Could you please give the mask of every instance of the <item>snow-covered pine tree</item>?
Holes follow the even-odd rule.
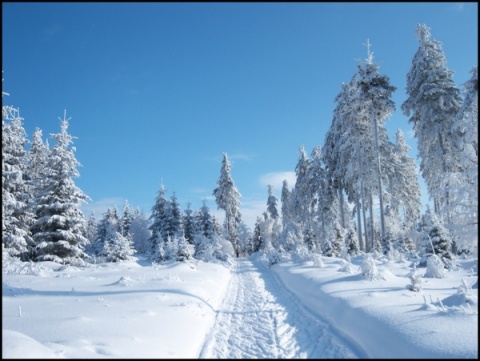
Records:
[[[224,227],[226,232],[227,238],[231,243],[234,249],[237,245],[238,241],[237,228],[241,220],[240,205],[240,200],[241,195],[237,189],[231,176],[231,165],[228,158],[227,153],[223,153],[223,158],[220,176],[217,182],[217,188],[214,189],[213,194],[217,204],[217,208],[225,210],[225,220]]]
[[[292,200],[291,199],[291,191],[288,184],[287,180],[285,179],[282,184],[281,199],[282,224],[284,228],[285,228],[288,223],[292,221],[292,215],[290,212],[291,206],[290,204]]]
[[[277,208],[277,199],[273,193],[273,187],[272,185],[268,185],[268,190],[267,207],[267,211],[272,219],[277,219],[279,216]]]
[[[422,218],[422,224],[424,235],[423,240],[424,244],[423,247],[423,260],[421,265],[424,265],[426,260],[433,254],[439,257],[443,262],[446,269],[451,267],[453,258],[451,252],[451,239],[448,231],[442,224],[441,220],[437,215],[428,208]]]
[[[33,213],[36,200],[43,188],[43,183],[46,178],[47,163],[49,158],[50,151],[48,141],[44,143],[42,137],[42,129],[36,128],[33,135],[31,145],[26,158],[27,165],[26,170],[26,178],[28,182],[30,197],[29,207]]]
[[[115,224],[119,220],[114,218],[114,214],[109,207],[105,212],[99,222],[97,222],[96,232],[93,240],[91,244],[88,248],[91,252],[91,255],[97,257],[102,257],[104,248],[105,242],[107,238],[107,233],[109,232],[109,228],[111,228],[111,224]]]
[[[446,58],[440,42],[430,39],[430,30],[425,24],[417,24],[416,32],[419,43],[419,47],[413,58],[411,67],[407,75],[407,90],[408,98],[402,105],[402,110],[412,123],[417,141],[419,156],[421,158],[420,169],[427,185],[428,191],[434,202],[434,211],[448,221],[448,209],[444,207],[450,203],[449,186],[444,183],[445,174],[457,171],[459,164],[458,153],[454,151],[452,131],[452,125],[462,103],[459,90],[453,80],[453,72],[446,67]]]
[[[252,239],[252,252],[258,252],[261,248],[263,244],[263,239],[260,225],[263,221],[261,217],[257,217],[256,222],[254,228]]]
[[[311,164],[310,160],[303,146],[299,148],[300,156],[295,168],[296,180],[294,187],[291,194],[290,211],[293,220],[303,228],[309,223],[311,217],[310,212],[310,207],[314,197],[310,194],[311,188],[309,185],[309,171]]]
[[[34,244],[31,233],[30,228],[34,221],[34,215],[31,211],[30,190],[26,178],[26,164],[27,156],[24,148],[27,141],[21,118],[18,109],[11,106],[2,105],[2,110],[2,246],[3,250],[2,255],[9,257],[17,257],[27,261],[31,256],[31,249]],[[2,91],[2,96],[7,94]]]
[[[130,225],[130,232],[132,235],[132,240],[137,254],[145,254],[150,252],[149,241],[151,234],[148,228],[149,226],[148,221],[143,213],[140,209],[136,208],[133,212],[133,217],[132,221]]]
[[[103,244],[103,248],[102,255],[107,262],[115,262],[132,259],[135,252],[132,240],[131,234],[127,233],[125,237],[120,231],[121,227],[121,221],[113,214],[113,216],[106,219],[105,226],[105,238]]]
[[[120,231],[123,236],[126,236],[129,232],[130,234],[130,228],[134,217],[129,204],[127,200],[125,200],[122,215],[120,222]]]
[[[199,232],[196,228],[197,225],[194,212],[191,208],[191,204],[192,203],[188,202],[187,207],[184,211],[183,216],[183,226],[185,239],[191,244],[195,244],[195,235]]]
[[[89,241],[89,242],[85,249],[86,253],[90,256],[95,255],[95,249],[94,247],[96,243],[96,239],[98,230],[98,226],[95,215],[94,211],[91,211],[91,213],[87,221],[86,226],[85,236]]]
[[[168,208],[169,212],[167,212],[167,217],[166,221],[168,225],[168,234],[172,236],[174,239],[178,239],[180,236],[184,236],[183,223],[183,219],[181,210],[175,192],[173,192],[170,202],[170,207]]]
[[[152,252],[152,260],[164,260],[160,256],[158,252],[164,248],[160,246],[167,241],[168,235],[167,220],[169,212],[170,205],[170,201],[166,197],[166,192],[165,187],[162,182],[154,205],[152,208],[152,213],[150,217],[151,224],[149,228],[151,232],[150,240]]]
[[[382,182],[386,175],[383,165],[391,163],[392,155],[387,152],[391,149],[385,144],[388,144],[388,136],[384,125],[387,120],[395,109],[395,105],[391,97],[396,88],[390,85],[389,77],[379,74],[379,65],[373,62],[373,54],[370,50],[370,45],[367,39],[368,56],[366,60],[357,66],[358,85],[358,92],[356,100],[359,122],[367,122],[373,130],[369,135],[366,131],[366,140],[368,143],[373,142],[373,148],[368,146],[365,150],[374,152],[370,155],[364,154],[363,159],[363,164],[369,169],[375,169],[375,184],[368,179],[366,185],[369,190],[369,194],[377,194],[379,198],[379,208],[381,228],[381,236],[385,236],[385,229],[383,199],[383,189]],[[370,203],[370,208],[374,206]]]
[[[472,76],[464,85],[464,101],[452,125],[452,133],[454,137],[455,150],[458,154],[459,168],[457,172],[450,173],[448,182],[450,186],[449,191],[450,198],[449,211],[451,218],[450,223],[446,225],[453,233],[455,247],[457,252],[471,253],[473,257],[478,256],[478,69],[475,65],[471,70]]]
[[[408,154],[411,148],[408,146],[401,128],[396,131],[396,143],[394,149],[394,163],[393,172],[389,180],[389,192],[391,196],[390,207],[389,211],[392,217],[398,218],[405,225],[404,229],[409,230],[414,228],[420,217],[420,189],[416,167],[414,160]]]
[[[344,231],[341,226],[337,220],[332,228],[332,231],[328,233],[326,238],[322,245],[322,254],[327,257],[339,257],[341,254],[344,247],[344,240],[345,236]]]
[[[342,91],[336,96],[335,101],[337,104],[334,110],[333,119],[329,129],[326,134],[324,144],[322,151],[322,159],[325,165],[326,174],[326,178],[333,188],[332,191],[338,193],[339,203],[339,211],[342,226],[346,228],[346,216],[344,210],[344,195],[345,185],[343,185],[345,169],[342,165],[340,156],[350,155],[342,150],[345,139],[344,134],[345,125],[344,121],[348,116],[350,110],[347,106],[354,90],[353,79],[350,84],[341,83]],[[359,228],[359,236],[361,241],[361,232]],[[359,226],[360,224],[360,218],[357,219]]]
[[[356,256],[360,252],[360,248],[358,242],[356,231],[354,230],[353,226],[351,226],[347,228],[344,242],[348,255],[352,256]]]
[[[50,154],[47,166],[47,172],[42,191],[37,199],[35,211],[36,215],[36,221],[31,228],[35,244],[35,260],[40,261],[51,261],[68,264],[83,264],[83,260],[86,256],[84,250],[89,241],[85,236],[85,228],[86,220],[80,208],[81,203],[90,199],[75,184],[73,178],[80,176],[77,168],[81,165],[75,157],[75,147],[71,147],[74,137],[68,133],[69,119],[66,119],[66,110],[60,125],[60,132],[52,135],[56,143]]]
[[[176,250],[176,260],[179,261],[183,262],[187,260],[189,260],[193,258],[195,253],[195,246],[187,241],[183,235],[178,235],[180,236],[176,236],[174,241],[177,245]]]
[[[253,235],[249,227],[242,221],[239,225],[238,230],[238,234],[240,251],[240,255],[243,256],[248,256],[252,254],[253,252],[253,244],[252,239]]]
[[[373,144],[372,127],[365,116],[361,118],[363,103],[358,104],[358,96],[360,92],[356,73],[348,84],[342,84],[342,89],[335,99],[337,104],[334,111],[334,115],[331,126],[326,136],[323,155],[328,177],[332,179],[331,184],[338,190],[341,218],[345,222],[345,215],[342,203],[344,191],[348,197],[348,202],[354,204],[353,213],[357,215],[357,227],[359,243],[362,251],[371,246],[368,238],[366,212],[369,202],[367,184],[375,184],[374,172],[365,172],[373,167],[367,167],[367,159],[373,160]]]
[[[200,234],[210,239],[212,239],[216,232],[215,229],[214,220],[207,205],[206,200],[202,200],[202,206],[199,211],[195,216],[195,221],[196,225],[195,227]]]

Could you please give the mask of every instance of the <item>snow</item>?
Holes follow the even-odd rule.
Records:
[[[361,267],[365,256],[352,257],[350,267],[345,267],[346,261],[336,257],[322,257],[322,262],[286,262],[270,265],[258,253],[249,258],[230,259],[228,263],[208,263],[199,260],[153,264],[145,259],[91,265],[81,268],[49,262],[4,264],[2,286],[2,358],[478,358],[478,279],[477,260],[456,260],[457,267],[447,272],[445,278],[424,278],[425,268],[417,268],[422,285],[419,292],[408,290],[412,262],[374,259],[380,277],[370,280],[362,276]]]

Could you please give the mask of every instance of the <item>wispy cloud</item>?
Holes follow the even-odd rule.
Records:
[[[125,199],[120,197],[115,197],[111,198],[106,198],[86,204],[81,205],[81,209],[85,216],[88,218],[93,211],[97,220],[102,217],[105,212],[106,212],[108,208],[112,209],[116,207],[118,211],[122,211],[125,201]]]
[[[272,185],[276,191],[280,191],[283,186],[283,181],[286,180],[290,188],[294,186],[296,181],[296,177],[295,172],[291,171],[285,171],[281,172],[273,172],[264,174],[260,178],[260,184],[265,186]]]
[[[465,7],[465,3],[461,2],[457,2],[459,3],[455,3],[451,5],[450,9],[457,11],[463,11]]]

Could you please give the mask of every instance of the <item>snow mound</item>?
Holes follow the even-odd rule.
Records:
[[[58,354],[48,347],[40,343],[34,339],[22,333],[13,330],[3,329],[2,334],[2,359],[9,358],[18,358],[18,355],[22,355],[22,358],[64,358],[63,356]]]
[[[113,285],[129,286],[133,284],[133,280],[130,278],[126,276],[122,276],[119,280],[111,284],[112,285]]]

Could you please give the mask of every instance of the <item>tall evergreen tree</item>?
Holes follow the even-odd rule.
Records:
[[[449,212],[451,215],[450,223],[446,226],[453,231],[455,245],[458,251],[465,251],[470,252],[474,255],[478,255],[478,67],[473,67],[471,71],[472,76],[464,85],[464,101],[452,125],[452,132],[454,137],[455,149],[458,155],[459,163],[459,168],[457,172],[451,172],[448,179],[450,199]]]
[[[197,233],[195,216],[194,212],[191,208],[191,202],[187,203],[187,209],[184,210],[183,219],[184,236],[188,243],[194,244],[195,233],[196,234]]]
[[[125,200],[123,209],[122,214],[122,216],[120,224],[120,233],[124,236],[125,236],[130,232],[130,228],[134,217],[133,213],[130,208],[130,206],[127,200]]]
[[[43,183],[46,178],[47,163],[49,156],[49,146],[47,140],[44,144],[42,137],[42,129],[36,128],[32,138],[31,146],[27,154],[26,163],[27,161],[26,173],[30,196],[30,208],[33,213],[36,200],[43,187]]]
[[[152,257],[155,259],[161,258],[158,254],[160,247],[163,243],[167,241],[168,237],[167,219],[169,212],[170,205],[170,201],[166,197],[166,192],[165,187],[162,182],[160,189],[156,198],[155,204],[152,208],[152,213],[150,217],[151,224],[149,228],[151,232],[150,240],[152,247]]]
[[[382,171],[381,156],[388,162],[391,160],[391,154],[385,154],[389,148],[385,145],[388,140],[387,133],[384,124],[391,114],[395,109],[394,103],[391,99],[392,95],[396,88],[390,85],[389,78],[379,73],[379,65],[373,62],[373,54],[370,50],[370,45],[367,39],[368,55],[366,60],[358,66],[359,101],[358,106],[360,110],[361,116],[365,116],[373,129],[374,156],[373,167],[376,173],[376,189],[373,191],[378,194],[382,237],[385,235],[385,229],[383,200]],[[383,150],[383,155],[380,151]]]
[[[168,217],[167,216],[168,230],[168,234],[174,238],[179,238],[180,236],[184,237],[183,219],[181,210],[175,192],[173,192],[170,202],[169,212],[167,213]]]
[[[267,206],[267,210],[269,214],[272,219],[277,219],[279,216],[277,208],[277,199],[273,193],[273,187],[272,185],[268,185],[268,191]]]
[[[418,24],[416,32],[419,43],[419,47],[413,58],[412,65],[407,75],[407,90],[408,98],[402,105],[402,110],[412,123],[417,141],[419,155],[421,159],[420,169],[427,185],[428,190],[434,202],[434,211],[442,217],[448,218],[448,214],[443,214],[446,207],[449,203],[449,186],[444,184],[445,174],[457,171],[459,160],[453,146],[452,125],[462,103],[459,91],[453,80],[453,72],[446,67],[446,58],[440,42],[430,39],[430,29],[425,25]]]
[[[151,234],[148,228],[149,226],[148,221],[144,214],[141,210],[137,208],[133,212],[133,217],[132,221],[130,225],[130,232],[132,235],[132,240],[137,253],[144,254],[150,252],[149,242]]]
[[[21,118],[18,109],[11,106],[2,106],[2,240],[3,254],[13,257],[18,257],[24,260],[30,259],[30,250],[34,243],[31,235],[30,228],[34,221],[34,216],[30,209],[30,190],[26,178],[26,163],[27,155],[24,148],[27,141]]]
[[[36,244],[35,251],[36,261],[52,261],[60,263],[80,263],[86,256],[84,250],[89,241],[85,236],[85,218],[80,208],[81,203],[90,199],[75,184],[73,178],[80,176],[77,168],[81,165],[75,157],[75,147],[71,147],[74,137],[68,133],[69,120],[65,114],[60,126],[60,132],[52,135],[56,142],[47,164],[48,172],[42,192],[38,199],[36,207],[36,221],[32,228],[33,237]]]
[[[231,242],[234,249],[237,247],[238,239],[237,229],[239,224],[241,221],[240,204],[239,200],[241,196],[235,185],[230,173],[231,169],[231,165],[229,161],[226,153],[223,153],[223,158],[220,176],[219,180],[217,182],[217,188],[214,189],[213,194],[215,197],[218,209],[223,209],[225,212],[225,230],[229,241]]]
[[[291,204],[291,191],[288,184],[287,180],[285,179],[282,184],[281,199],[282,224],[284,228],[285,228],[288,223],[292,220],[292,215],[290,211],[291,207],[290,202]]]

